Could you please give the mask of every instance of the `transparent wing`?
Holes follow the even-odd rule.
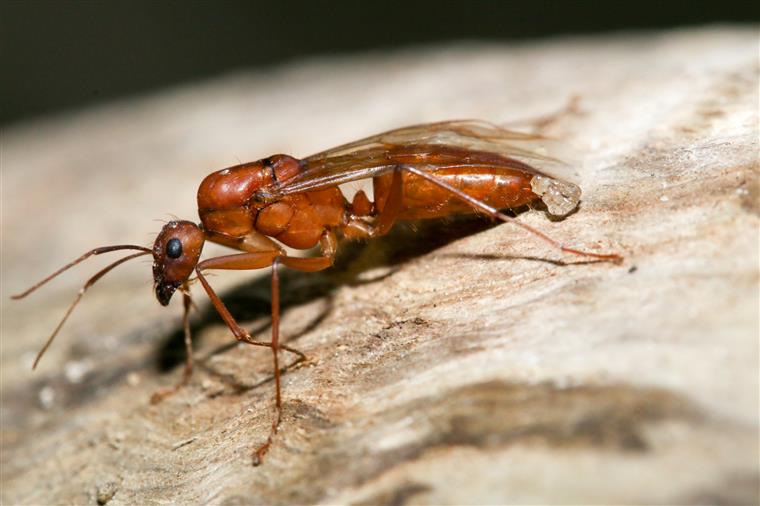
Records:
[[[549,155],[559,150],[557,143],[544,137],[507,130],[487,122],[475,120],[459,120],[417,125],[393,130],[345,144],[304,158],[304,169],[299,175],[277,187],[270,187],[260,190],[259,197],[268,200],[295,193],[318,190],[354,181],[378,176],[391,171],[400,164],[412,165],[421,169],[432,171],[448,168],[473,166],[494,168],[517,169],[562,181],[573,180],[573,171],[569,165]]]

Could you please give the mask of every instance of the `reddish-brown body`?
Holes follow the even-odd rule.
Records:
[[[437,178],[451,186],[460,190],[490,206],[497,209],[519,208],[537,200],[539,196],[531,192],[530,181],[533,175],[518,171],[494,171],[486,167],[466,167],[460,168],[442,169],[434,173]],[[471,206],[457,198],[449,191],[426,180],[422,180],[406,173],[402,178],[404,189],[404,193],[399,220],[410,220],[440,218],[455,214],[477,212]],[[382,209],[391,187],[392,174],[376,177],[372,185],[379,209]]]
[[[539,196],[532,192],[530,182],[534,173],[530,167],[516,160],[494,154],[458,148],[450,148],[443,146],[412,146],[399,146],[390,153],[394,162],[401,165],[431,165],[440,168],[432,172],[438,179],[496,209],[517,208],[538,200]],[[429,181],[405,172],[402,177],[404,190],[399,220],[409,220],[439,218],[455,214],[476,212],[474,208],[446,189]],[[382,209],[391,188],[392,174],[387,174],[373,179],[373,189],[378,208]]]
[[[198,207],[202,225],[205,232],[233,239],[240,239],[257,232],[275,239],[288,246],[299,249],[307,249],[316,245],[325,231],[342,225],[345,220],[345,207],[347,203],[338,187],[286,196],[276,202],[260,202],[254,197],[259,188],[277,183],[283,184],[298,174],[301,169],[301,162],[286,155],[276,155],[264,160],[235,166],[212,173],[203,180],[198,191]]]
[[[228,239],[242,239],[258,232],[292,248],[307,249],[317,245],[326,232],[334,232],[349,238],[372,236],[366,227],[365,219],[374,217],[381,212],[391,191],[394,173],[390,172],[373,178],[374,206],[362,192],[350,204],[337,186],[315,191],[306,191],[282,197],[273,202],[256,199],[259,188],[285,184],[307,169],[309,164],[286,155],[276,155],[267,159],[235,166],[212,173],[203,180],[198,191],[198,208],[203,229],[224,244],[235,244]],[[503,157],[459,149],[455,150],[432,146],[406,146],[387,154],[389,163],[395,165],[428,165],[445,166],[433,172],[437,179],[497,209],[521,207],[541,198],[531,190],[532,173],[525,170],[523,164]],[[454,214],[475,212],[472,206],[439,185],[408,173],[402,173],[403,196],[396,220],[413,220],[445,217]],[[464,167],[455,165],[464,163],[469,164]]]
[[[36,364],[88,287],[122,262],[152,253],[154,288],[159,303],[167,305],[175,291],[181,290],[184,304],[184,323],[187,360],[182,381],[176,386],[157,393],[152,400],[157,402],[188,382],[192,369],[192,344],[188,317],[191,304],[189,284],[194,273],[219,314],[239,341],[272,349],[274,370],[276,416],[267,441],[254,452],[254,463],[260,462],[278,428],[282,412],[279,354],[280,349],[299,355],[296,364],[306,358],[303,353],[279,342],[279,265],[303,271],[317,271],[332,266],[340,238],[371,238],[386,234],[396,221],[437,218],[459,213],[479,212],[496,219],[518,225],[564,252],[615,262],[622,260],[618,255],[586,252],[564,246],[539,231],[498,211],[507,208],[516,208],[541,200],[551,215],[564,216],[575,208],[580,198],[580,188],[547,171],[559,161],[541,154],[531,146],[544,140],[539,137],[507,131],[493,125],[472,121],[453,121],[414,126],[386,132],[298,160],[283,154],[217,171],[204,178],[196,194],[201,225],[188,221],[173,221],[165,225],[151,248],[132,245],[109,246],[93,249],[14,298],[24,297],[51,279],[90,256],[118,250],[139,250],[98,271],[85,285],[37,357]],[[257,341],[238,324],[208,282],[203,272],[212,269],[250,270],[272,266],[272,342]],[[374,203],[360,190],[349,203],[339,188],[340,184],[372,178]],[[239,250],[236,254],[200,260],[203,246],[207,240]],[[320,248],[321,256],[305,258],[288,256],[280,243],[297,249]]]

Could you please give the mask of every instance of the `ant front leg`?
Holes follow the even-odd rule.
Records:
[[[186,351],[186,357],[185,366],[181,380],[176,385],[156,391],[151,397],[151,403],[156,404],[175,393],[189,382],[193,369],[193,354],[192,337],[189,319],[189,313],[192,306],[193,306],[188,285],[185,282],[180,289],[183,296],[183,323],[184,339]]]
[[[305,360],[305,355],[299,351],[279,343],[280,295],[279,268],[280,264],[302,271],[313,272],[332,266],[334,251],[326,256],[310,258],[294,258],[288,257],[277,250],[244,253],[219,257],[206,260],[197,265],[196,272],[199,280],[206,291],[214,307],[238,340],[252,345],[268,347],[272,350],[275,386],[275,416],[266,442],[253,452],[253,465],[259,465],[262,461],[264,454],[268,451],[277,432],[282,418],[281,373],[278,352],[282,349],[297,354],[299,358],[293,365]],[[235,320],[225,305],[211,287],[203,274],[205,269],[246,270],[264,268],[272,265],[271,295],[272,339],[269,343],[254,340]],[[322,244],[335,243],[328,238]]]

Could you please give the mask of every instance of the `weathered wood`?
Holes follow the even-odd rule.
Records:
[[[234,76],[3,131],[2,176],[2,500],[4,504],[100,503],[119,504],[178,503],[620,503],[758,503],[758,61],[756,29],[715,29],[561,41],[514,47],[473,45],[314,61]],[[210,170],[284,151],[299,156],[388,128],[429,120],[472,117],[505,122],[555,111],[574,95],[580,96],[581,113],[563,116],[547,130],[582,156],[578,169],[585,196],[580,211],[557,223],[534,211],[519,218],[575,246],[625,253],[625,265],[591,264],[562,256],[508,225],[490,227],[475,219],[399,231],[385,240],[348,247],[335,270],[317,274],[283,273],[284,337],[315,361],[284,377],[285,418],[263,467],[250,467],[250,451],[266,437],[272,414],[271,359],[266,351],[237,345],[199,292],[194,322],[199,364],[189,388],[158,406],[149,405],[150,393],[180,377],[182,354],[179,300],[166,311],[151,298],[148,262],[120,268],[90,292],[35,373],[29,363],[83,280],[100,265],[96,259],[25,301],[9,302],[8,297],[92,246],[129,241],[150,244],[167,212],[195,220],[195,190]],[[235,314],[262,339],[267,336],[268,281],[263,274],[228,273],[211,278]]]

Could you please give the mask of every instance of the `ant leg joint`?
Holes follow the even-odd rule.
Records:
[[[243,342],[251,345],[267,347],[271,348],[272,347],[271,343],[256,340],[252,338],[248,332],[243,331],[238,335],[236,332],[235,337],[239,342]]]

